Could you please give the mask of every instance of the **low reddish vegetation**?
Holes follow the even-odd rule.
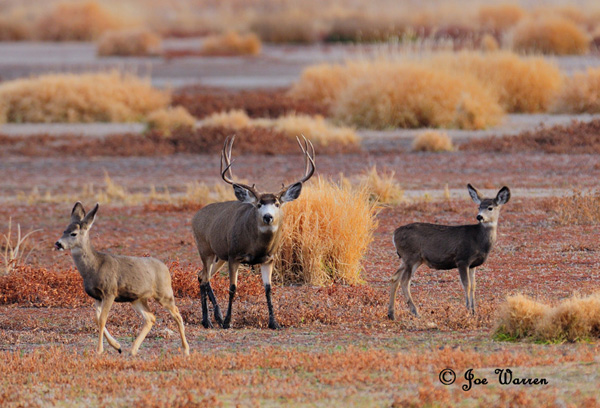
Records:
[[[565,153],[577,154],[586,153],[600,153],[600,119],[596,119],[589,122],[581,122],[573,121],[571,125],[564,126],[560,125],[547,128],[543,128],[533,131],[527,131],[515,136],[503,136],[470,140],[460,146],[460,150],[471,151],[501,152],[505,153],[527,152]]]
[[[265,117],[274,118],[293,112],[313,115],[318,114],[327,115],[327,108],[323,105],[307,99],[288,97],[286,89],[268,89],[246,90],[237,91],[217,88],[198,86],[191,86],[179,90],[173,94],[173,105],[182,105],[191,113],[198,118],[203,118],[217,112],[243,109],[250,117],[255,118]]]

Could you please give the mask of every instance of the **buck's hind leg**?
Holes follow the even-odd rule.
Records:
[[[237,288],[238,270],[240,263],[232,260],[230,260],[228,265],[229,269],[229,277],[230,283],[228,308],[227,313],[222,326],[225,330],[226,329],[230,328],[231,319],[232,315],[232,308],[233,302]]]
[[[199,272],[198,277],[200,288],[201,301],[202,313],[202,323],[203,327],[208,328],[212,328],[213,326],[210,320],[208,309],[207,297],[212,293],[212,289],[210,286],[210,268],[212,264],[208,257],[206,257],[201,254],[201,258],[203,266],[203,269]],[[214,299],[214,292],[212,296]],[[216,304],[216,298],[215,301]]]
[[[392,277],[391,282],[390,292],[390,296],[388,308],[388,318],[395,321],[395,302],[397,290],[400,283],[400,279],[402,275],[403,271],[405,267],[404,261]]]
[[[210,284],[210,280],[219,270],[223,265],[225,261],[219,259],[215,256],[210,268],[209,273],[209,280],[207,284],[207,291],[208,297],[212,304],[213,304],[214,316],[217,323],[222,326],[223,324],[223,319],[220,308],[217,301],[212,288]]]
[[[112,347],[120,353],[122,353],[122,350],[120,345],[113,337],[109,332],[105,326],[103,332],[106,337],[109,344]],[[102,302],[99,300],[95,300],[95,305],[96,321],[99,326],[100,324],[100,317],[102,309]]]
[[[410,311],[414,316],[419,317],[418,311],[413,301],[410,290],[410,285],[412,276],[416,270],[420,265],[420,262],[405,262],[404,269],[401,278],[401,286],[403,294],[406,299]]]

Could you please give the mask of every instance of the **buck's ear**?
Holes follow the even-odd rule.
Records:
[[[92,210],[87,214],[81,222],[81,228],[84,230],[89,230],[93,224],[95,220],[96,214],[99,208],[99,204],[97,202],[96,204]]]
[[[257,202],[257,198],[252,192],[241,186],[237,184],[233,184],[233,187],[236,198],[241,202],[246,203],[254,204]]]
[[[499,191],[495,199],[496,204],[501,205],[506,204],[509,200],[511,196],[511,195],[510,191],[508,187],[504,186]]]
[[[283,203],[292,201],[298,198],[300,195],[302,188],[302,183],[300,182],[296,182],[298,183],[293,184],[284,192],[280,195],[280,201]]]
[[[81,202],[77,201],[72,210],[71,217],[71,222],[80,222],[86,215],[84,208]]]
[[[467,186],[469,194],[474,202],[479,205],[483,199],[483,198],[477,189],[475,188],[470,184],[467,185]]]

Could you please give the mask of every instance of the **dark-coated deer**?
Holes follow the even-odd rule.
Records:
[[[262,193],[256,190],[254,185],[250,186],[234,181],[231,171],[231,154],[234,137],[226,139],[221,155],[221,175],[224,181],[232,185],[238,201],[221,202],[208,205],[197,212],[191,221],[194,236],[203,265],[198,277],[200,285],[202,306],[202,323],[205,328],[213,327],[208,314],[207,296],[213,304],[215,320],[224,328],[230,328],[233,302],[237,286],[238,268],[240,264],[253,265],[260,265],[262,278],[264,284],[269,315],[268,327],[272,329],[280,328],[274,316],[271,298],[271,278],[273,267],[274,256],[279,248],[281,239],[281,227],[283,215],[280,206],[298,198],[304,182],[310,179],[315,170],[314,146],[304,137],[304,145],[298,141],[305,158],[305,173],[302,179],[282,188],[278,193]],[[228,310],[224,320],[221,313],[209,280],[222,266],[228,261],[230,286]]]
[[[479,224],[469,225],[451,226],[423,223],[414,223],[399,227],[395,230],[393,239],[397,252],[403,263],[392,278],[388,311],[388,317],[394,321],[395,315],[395,300],[397,289],[400,283],[410,310],[414,315],[418,316],[417,308],[413,302],[410,291],[410,284],[412,276],[420,265],[424,264],[435,270],[446,270],[458,268],[462,285],[465,291],[467,309],[474,313],[475,277],[475,269],[485,262],[496,240],[498,219],[502,205],[506,204],[510,198],[510,189],[505,186],[500,189],[495,198],[484,198],[472,185],[468,184],[467,188],[472,199],[479,207],[477,218]]]
[[[140,313],[145,322],[140,333],[133,343],[131,354],[135,355],[156,319],[148,307],[148,300],[153,298],[166,308],[176,321],[180,333],[184,355],[189,355],[189,346],[185,337],[183,320],[175,304],[169,270],[165,264],[155,258],[147,257],[133,257],[113,255],[96,251],[91,245],[89,231],[93,224],[99,207],[98,203],[87,215],[80,201],[72,209],[70,222],[62,236],[55,244],[57,250],[70,250],[75,264],[83,280],[85,292],[95,300],[96,319],[99,329],[98,353],[103,353],[103,335],[105,335],[109,344],[121,354],[121,347],[105,327],[109,311],[114,302],[129,302],[136,311]]]

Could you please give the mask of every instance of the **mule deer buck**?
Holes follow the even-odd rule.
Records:
[[[109,311],[114,302],[129,302],[145,321],[141,331],[133,344],[131,354],[136,355],[140,346],[156,320],[148,306],[148,300],[153,298],[166,308],[176,321],[182,341],[184,354],[189,356],[189,347],[185,335],[183,320],[175,304],[169,271],[166,265],[157,259],[148,257],[133,257],[113,255],[96,251],[91,245],[89,231],[93,224],[99,207],[98,203],[87,215],[81,202],[77,202],[72,210],[70,222],[62,236],[54,245],[57,250],[70,250],[75,264],[83,280],[85,292],[95,300],[96,319],[99,329],[99,337],[97,351],[100,355],[103,351],[103,335],[105,335],[109,344],[121,354],[122,348],[105,327]]]
[[[451,226],[423,223],[414,223],[399,227],[395,230],[393,239],[397,252],[403,263],[392,278],[388,315],[393,321],[395,317],[395,300],[397,289],[400,283],[410,310],[414,315],[418,316],[417,309],[411,297],[410,288],[411,277],[420,265],[424,264],[435,270],[446,270],[458,268],[462,285],[465,291],[467,309],[474,313],[475,278],[475,269],[485,262],[496,240],[497,232],[497,225],[501,206],[507,203],[510,198],[510,189],[505,186],[500,189],[495,198],[485,198],[469,183],[467,187],[472,199],[479,207],[477,218],[478,224],[469,225]]]
[[[192,221],[193,233],[202,262],[203,268],[198,277],[200,285],[202,306],[202,323],[205,328],[213,327],[208,314],[207,296],[213,304],[215,320],[224,328],[230,328],[232,312],[232,306],[237,287],[238,270],[239,264],[260,265],[269,315],[268,327],[272,329],[281,328],[274,317],[271,295],[271,279],[273,268],[274,257],[280,246],[283,214],[281,210],[282,205],[298,198],[301,192],[303,183],[310,179],[315,172],[314,146],[304,137],[304,146],[298,138],[298,143],[304,155],[305,161],[305,175],[298,181],[286,186],[276,193],[261,193],[253,186],[234,181],[231,169],[231,154],[234,137],[226,139],[221,155],[221,176],[225,182],[232,185],[237,201],[215,203],[208,205],[197,212]],[[222,267],[228,261],[230,287],[228,310],[224,320],[210,284],[211,277]]]

